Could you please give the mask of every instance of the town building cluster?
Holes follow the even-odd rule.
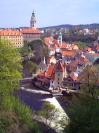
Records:
[[[99,59],[99,45],[98,41],[97,44],[96,42],[93,48],[88,47],[84,49],[81,50],[76,44],[69,44],[65,42],[62,41],[62,34],[60,33],[59,32],[58,39],[54,39],[52,36],[48,37],[45,37],[44,40],[45,45],[48,47],[49,51],[49,56],[46,62],[45,58],[44,57],[44,61],[41,62],[39,66],[39,72],[36,78],[35,83],[35,84],[44,88],[44,87],[49,89],[50,90],[54,91],[56,90],[61,91],[61,88],[64,88],[64,84],[68,84],[66,83],[70,82],[72,87],[73,88],[79,89],[79,77],[83,71],[86,67],[86,66],[91,65],[93,64],[95,60]]]
[[[20,48],[21,47],[24,45],[24,42],[30,42],[34,40],[40,39],[41,35],[41,31],[37,28],[36,28],[35,24],[36,26],[36,21],[35,14],[33,11],[30,22],[30,27],[14,28],[16,29],[12,28],[0,29],[0,40],[5,40],[9,43],[12,43],[14,47]]]

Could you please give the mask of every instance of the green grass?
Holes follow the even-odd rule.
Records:
[[[26,133],[28,132],[23,132],[25,131],[23,130],[28,131],[30,133],[40,133],[40,131],[38,125],[35,121],[32,120],[32,113],[29,107],[28,107],[24,104],[21,103],[20,100],[14,97],[8,97],[10,96],[6,97],[5,96],[2,106],[2,111],[1,109],[0,114],[3,114],[1,115],[0,116],[0,133],[7,133],[8,128],[10,128],[10,125],[15,125],[12,127],[11,127],[13,131],[14,129],[12,128],[16,125],[17,126],[19,126],[19,129],[22,130],[24,131],[21,131],[22,133]],[[9,131],[8,133],[10,133]],[[17,133],[16,131],[15,133]]]

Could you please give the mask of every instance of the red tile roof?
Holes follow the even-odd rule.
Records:
[[[61,44],[58,46],[62,49],[66,49],[67,47],[66,43],[64,41],[61,46]]]
[[[72,56],[76,55],[76,52],[72,50],[64,50],[66,51],[62,51],[62,55],[65,56]]]
[[[0,30],[0,36],[21,36],[23,34],[18,30],[6,29],[2,30]]]
[[[72,44],[72,49],[74,50],[78,50],[79,49],[77,45],[76,44]]]
[[[63,72],[64,70],[64,66],[60,61],[55,64],[50,64],[48,67],[48,68],[47,72],[39,74],[40,77],[45,78],[43,77],[49,78],[54,80],[55,78],[55,72]]]
[[[54,65],[52,64],[48,66],[47,75],[48,77],[52,76],[52,74],[54,71]]]
[[[24,28],[19,30],[24,34],[28,34],[26,33],[31,34],[35,34],[33,33],[37,34],[41,34],[41,31],[38,29],[34,27],[30,28]]]
[[[44,39],[44,43],[48,46],[52,45],[51,44],[52,41],[53,43],[53,38],[49,37],[45,37]]]
[[[96,48],[96,50],[99,50],[99,45],[97,45]]]

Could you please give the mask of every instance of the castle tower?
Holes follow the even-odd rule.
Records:
[[[30,27],[35,27],[36,21],[36,19],[34,11],[33,11],[30,22]]]
[[[62,44],[62,33],[60,32],[58,36],[58,42],[61,46]]]

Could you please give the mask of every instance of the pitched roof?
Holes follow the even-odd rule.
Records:
[[[96,48],[96,50],[99,50],[99,45],[97,45]]]
[[[65,56],[72,56],[76,55],[76,52],[72,50],[64,50],[66,51],[62,51],[62,55]]]
[[[78,46],[76,44],[72,44],[72,49],[75,50],[79,50]]]
[[[48,76],[50,77],[54,71],[54,64],[52,64],[48,66],[47,75]]]
[[[61,44],[59,44],[60,49],[61,48],[62,49],[66,49],[67,47],[66,43],[64,41],[61,46]]]
[[[53,38],[51,37],[45,37],[44,39],[44,43],[48,46],[52,45],[53,43]]]
[[[38,29],[34,27],[30,28],[24,28],[19,30],[24,34],[35,34],[33,33],[37,34],[41,34],[41,31]]]
[[[10,29],[2,29],[4,30],[0,30],[0,36],[21,36],[22,34],[19,30],[15,30],[14,28],[14,30]]]

